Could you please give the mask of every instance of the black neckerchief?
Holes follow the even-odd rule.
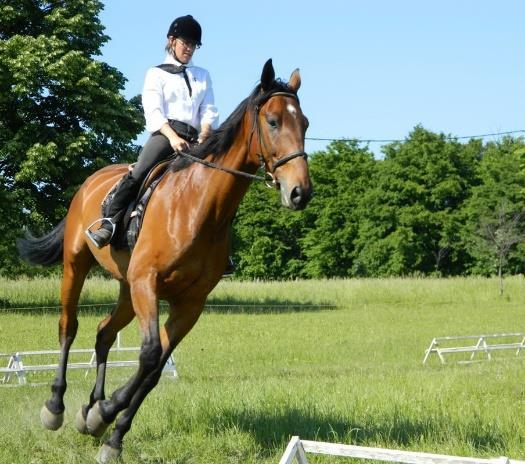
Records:
[[[186,70],[186,66],[182,65],[183,66],[178,66],[174,64],[167,63],[163,63],[155,67],[162,69],[162,70],[172,74],[177,74],[182,73],[189,91],[190,99],[192,95],[192,90],[188,76]]]

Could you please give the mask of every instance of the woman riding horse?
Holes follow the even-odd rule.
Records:
[[[98,461],[104,463],[114,460],[120,455],[124,438],[140,405],[159,380],[164,365],[174,349],[198,320],[208,295],[220,279],[225,268],[231,220],[255,173],[262,166],[280,191],[282,205],[295,210],[305,208],[312,190],[304,148],[305,133],[308,123],[302,112],[297,95],[301,82],[298,70],[293,72],[288,83],[277,80],[270,59],[263,69],[260,83],[223,124],[191,152],[194,162],[181,158],[176,159],[153,193],[145,212],[141,231],[132,253],[107,247],[99,248],[86,238],[84,231],[99,215],[101,201],[119,178],[128,171],[128,165],[113,165],[102,169],[87,179],[73,198],[66,218],[52,232],[41,238],[28,238],[19,242],[19,251],[28,260],[42,265],[63,261],[61,296],[62,309],[59,325],[61,354],[51,397],[42,408],[41,419],[46,428],[55,430],[62,426],[68,354],[78,329],[77,306],[82,286],[90,268],[97,262],[120,282],[120,294],[116,307],[98,326],[95,346],[97,367],[96,380],[88,402],[76,415],[76,426],[80,432],[100,436],[115,419],[115,427],[99,451]],[[135,316],[138,320],[142,341],[138,369],[134,375],[107,399],[105,393],[105,377],[108,352],[118,334]],[[158,303],[160,299],[168,301],[169,313],[166,322],[160,328]]]
[[[109,244],[114,234],[117,225],[130,203],[137,194],[143,181],[152,167],[175,152],[187,150],[191,144],[203,142],[218,124],[218,113],[214,103],[214,97],[211,80],[208,71],[192,64],[191,60],[196,49],[201,47],[202,28],[192,16],[188,15],[177,18],[171,23],[167,35],[168,41],[165,48],[167,55],[163,64],[149,69],[146,75],[142,95],[142,100],[147,129],[152,134],[144,146],[133,169],[122,177],[107,209],[107,216],[95,222],[100,222],[100,228],[94,232],[88,227],[85,232],[94,245],[100,248]]]

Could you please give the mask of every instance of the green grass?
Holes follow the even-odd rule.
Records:
[[[124,441],[123,460],[127,463],[277,463],[292,435],[307,439],[467,456],[486,457],[506,456],[525,460],[525,353],[516,359],[511,352],[496,352],[494,361],[466,365],[453,362],[443,366],[435,360],[423,367],[424,351],[436,336],[525,331],[525,279],[516,277],[507,279],[504,297],[499,297],[497,279],[410,279],[305,281],[274,283],[222,281],[209,300],[219,306],[205,312],[196,326],[175,352],[179,379],[164,378],[145,401]],[[72,423],[77,409],[87,400],[95,375],[72,370],[66,400],[66,425],[57,432],[44,431],[39,424],[39,409],[48,395],[53,372],[30,374],[31,384],[22,387],[0,386],[0,463],[92,463],[101,441],[77,434]],[[0,310],[0,350],[56,348],[58,309]],[[0,307],[18,308],[57,305],[59,281],[52,279],[28,281],[0,281]],[[103,311],[93,306],[80,309],[80,328],[75,347],[91,347]],[[81,301],[85,304],[114,301],[118,287],[113,282],[91,278]],[[132,370],[109,370],[108,393],[123,382]],[[138,330],[133,323],[122,336],[126,345],[138,345]],[[310,463],[348,463],[349,459],[307,455]],[[281,307],[258,310],[253,304],[294,304],[292,310]],[[309,305],[333,305],[333,309],[315,309]]]

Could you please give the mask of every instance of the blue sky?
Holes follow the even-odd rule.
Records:
[[[101,59],[120,70],[128,80],[125,93],[128,98],[140,93],[147,68],[163,62],[167,28],[173,18],[191,13],[203,26],[203,47],[194,54],[194,63],[208,69],[212,77],[216,101],[223,121],[257,84],[265,61],[272,57],[277,76],[287,80],[295,68],[301,69],[302,85],[299,93],[303,110],[310,120],[309,138],[404,139],[417,123],[432,131],[461,136],[525,129],[525,72],[523,20],[525,16],[525,0],[446,0],[432,1],[410,0],[389,1],[383,0],[330,0],[305,2],[296,0],[255,2],[233,0],[189,2],[159,0],[104,0],[105,8],[100,17],[111,40],[104,48]],[[328,142],[307,141],[306,148],[309,152],[324,149]],[[373,143],[369,145],[379,156],[381,144]],[[145,133],[138,140],[143,144]]]

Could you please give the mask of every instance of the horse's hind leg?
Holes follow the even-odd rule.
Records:
[[[129,324],[135,316],[131,300],[129,286],[126,282],[121,282],[119,299],[117,305],[111,313],[98,325],[95,349],[96,354],[97,372],[95,384],[90,395],[89,404],[83,406],[78,412],[76,418],[76,426],[80,433],[89,433],[86,424],[87,414],[96,401],[105,399],[105,381],[106,367],[109,351],[115,340],[119,331]],[[102,433],[103,429],[97,432]]]
[[[59,323],[59,330],[60,356],[56,376],[51,388],[52,394],[50,399],[46,401],[41,411],[41,420],[44,427],[51,430],[56,430],[61,427],[65,408],[63,398],[67,387],[66,374],[69,351],[78,330],[77,307],[79,298],[85,279],[94,260],[87,246],[83,246],[75,253],[67,249],[65,240],[64,247],[64,265],[61,289],[61,304],[62,308]]]

